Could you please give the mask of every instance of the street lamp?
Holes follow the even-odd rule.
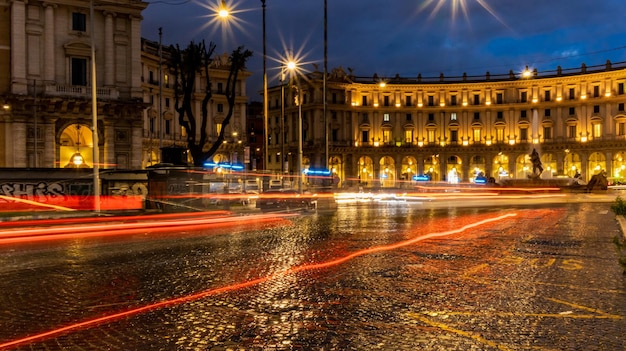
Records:
[[[266,5],[265,0],[261,0],[262,6],[262,16],[263,56],[263,107],[264,137],[264,160],[263,169],[267,170],[269,159],[268,150],[269,146],[268,139],[268,90],[267,74],[266,63],[267,58],[266,41]]]
[[[220,6],[218,10],[218,16],[223,19],[227,19],[229,17],[230,13],[230,12],[227,6],[226,5],[224,0],[222,0]]]
[[[303,165],[303,141],[302,112],[302,92],[299,78],[297,72],[297,63],[291,60],[287,62],[286,67],[295,77],[297,86],[298,96],[297,94],[298,112],[298,165],[297,169],[298,173],[298,177],[299,191],[302,192],[303,182],[302,183]]]

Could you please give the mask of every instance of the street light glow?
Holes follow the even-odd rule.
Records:
[[[229,10],[226,5],[224,0],[222,0],[218,13],[219,17],[226,19],[230,14]]]

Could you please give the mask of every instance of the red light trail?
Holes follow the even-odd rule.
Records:
[[[169,220],[153,220],[148,223],[143,222],[133,223],[96,224],[76,226],[58,226],[47,228],[37,228],[0,230],[0,245],[22,243],[31,243],[57,240],[78,239],[98,237],[140,234],[171,233],[174,229],[178,231],[195,231],[209,228],[213,229],[245,224],[277,223],[287,217],[296,214],[269,214],[267,215],[241,216],[217,216],[210,218],[197,218]],[[126,219],[124,216],[119,219]]]
[[[457,234],[486,224],[493,223],[517,216],[517,213],[509,213],[500,216],[488,218],[453,229],[440,232],[434,232],[389,245],[382,245],[356,251],[347,255],[326,261],[317,263],[305,264],[289,268],[279,272],[247,281],[233,284],[222,287],[209,289],[190,295],[165,300],[140,307],[132,308],[128,310],[83,321],[25,337],[0,343],[0,349],[4,349],[56,337],[77,330],[93,327],[159,309],[182,304],[200,299],[257,285],[283,276],[307,271],[323,269],[336,266],[358,257],[375,253],[395,250],[424,240]]]

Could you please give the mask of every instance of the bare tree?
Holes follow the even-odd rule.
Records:
[[[210,70],[216,46],[213,42],[206,45],[204,41],[197,43],[191,41],[187,48],[181,49],[178,45],[170,48],[171,55],[169,64],[174,82],[174,107],[177,113],[180,126],[185,129],[187,137],[187,146],[192,157],[194,166],[202,166],[205,161],[215,154],[224,141],[224,134],[234,112],[237,82],[239,73],[244,70],[248,58],[252,56],[252,52],[241,46],[232,52],[229,58],[229,73],[226,85],[225,93],[228,105],[228,111],[222,123],[222,127],[216,140],[204,151],[208,140],[207,127],[209,120],[209,111],[208,106],[212,96]],[[204,95],[201,102],[201,119],[199,125],[194,113],[193,105],[194,99],[196,78],[198,74],[202,75],[206,84],[204,88]]]

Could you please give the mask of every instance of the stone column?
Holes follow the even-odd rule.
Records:
[[[142,167],[143,149],[143,127],[142,122],[132,123],[131,138],[131,152],[129,168],[133,169],[139,169]]]
[[[54,9],[58,6],[55,4],[44,3],[45,11],[44,36],[45,37],[44,50],[44,79],[45,83],[56,81],[55,72],[55,43],[54,14]]]
[[[128,63],[131,67],[130,81],[131,91],[131,98],[141,98],[143,94],[141,86],[141,18],[132,16],[131,15],[130,46],[129,50],[130,54],[130,62]]]
[[[115,74],[114,49],[114,42],[113,19],[115,14],[111,12],[105,11],[104,14],[105,18],[104,25],[104,85],[107,87],[114,86],[115,82],[114,80],[116,76]]]
[[[28,161],[26,144],[27,136],[27,129],[26,124],[22,121],[15,121],[13,124],[13,134],[12,132],[14,150],[13,148],[13,167],[28,167]]]
[[[105,120],[104,123],[104,168],[109,168],[116,163],[115,154],[115,129],[112,121]]]
[[[17,94],[24,95],[28,93],[27,88],[26,65],[26,22],[25,1],[19,0],[14,0],[11,3],[11,63],[12,94]]]
[[[43,162],[42,167],[63,167],[59,162],[59,166],[55,166],[56,152],[57,146],[55,142],[55,120],[50,120],[44,124],[43,133],[44,142],[43,153]]]

